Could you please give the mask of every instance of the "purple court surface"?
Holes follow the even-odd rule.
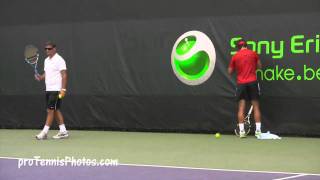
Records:
[[[62,166],[22,166],[18,169],[18,159],[12,159],[0,158],[0,179],[3,180],[48,180],[70,180],[74,179],[81,180],[133,180],[210,180],[214,179],[225,180],[268,180],[275,179],[282,180],[287,179],[310,180],[320,180],[320,175],[314,174],[283,173],[275,172],[261,172],[251,171],[229,170],[220,170],[210,169],[192,168],[174,167],[135,165],[131,165],[105,166],[92,167],[84,166],[74,166],[70,165]]]

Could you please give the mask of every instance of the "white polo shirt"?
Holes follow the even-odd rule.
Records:
[[[61,72],[62,70],[66,70],[66,64],[64,59],[57,53],[51,58],[47,57],[45,60],[44,65],[45,77],[46,91],[60,91],[62,87],[62,79]]]

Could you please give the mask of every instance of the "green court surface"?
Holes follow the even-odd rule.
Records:
[[[223,135],[218,139],[212,134],[193,134],[171,133],[124,132],[106,131],[82,131],[70,130],[70,139],[58,140],[53,140],[51,137],[58,131],[54,130],[49,131],[50,138],[47,140],[37,141],[34,137],[40,130],[12,130],[0,129],[0,157],[31,158],[38,156],[45,158],[63,158],[66,156],[77,158],[98,159],[118,159],[120,164],[141,164],[171,166],[196,167],[206,168],[248,170],[286,172],[309,173],[320,174],[320,138],[306,138],[284,137],[280,140],[258,140],[252,136],[245,139],[241,139],[232,135]]]

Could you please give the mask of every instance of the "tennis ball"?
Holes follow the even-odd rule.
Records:
[[[62,95],[60,94],[58,95],[59,99],[62,99]]]
[[[216,133],[215,136],[216,138],[220,138],[221,136],[221,134],[220,133]]]

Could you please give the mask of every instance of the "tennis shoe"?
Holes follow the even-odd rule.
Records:
[[[43,140],[47,139],[47,134],[41,131],[37,136],[36,134],[36,139],[39,140]]]
[[[53,135],[53,139],[64,139],[69,137],[68,131],[62,132],[59,131],[54,137]]]
[[[255,133],[255,135],[257,138],[261,136],[261,130],[256,130]]]
[[[240,131],[239,133],[239,137],[242,138],[246,138],[246,134],[245,131]]]

